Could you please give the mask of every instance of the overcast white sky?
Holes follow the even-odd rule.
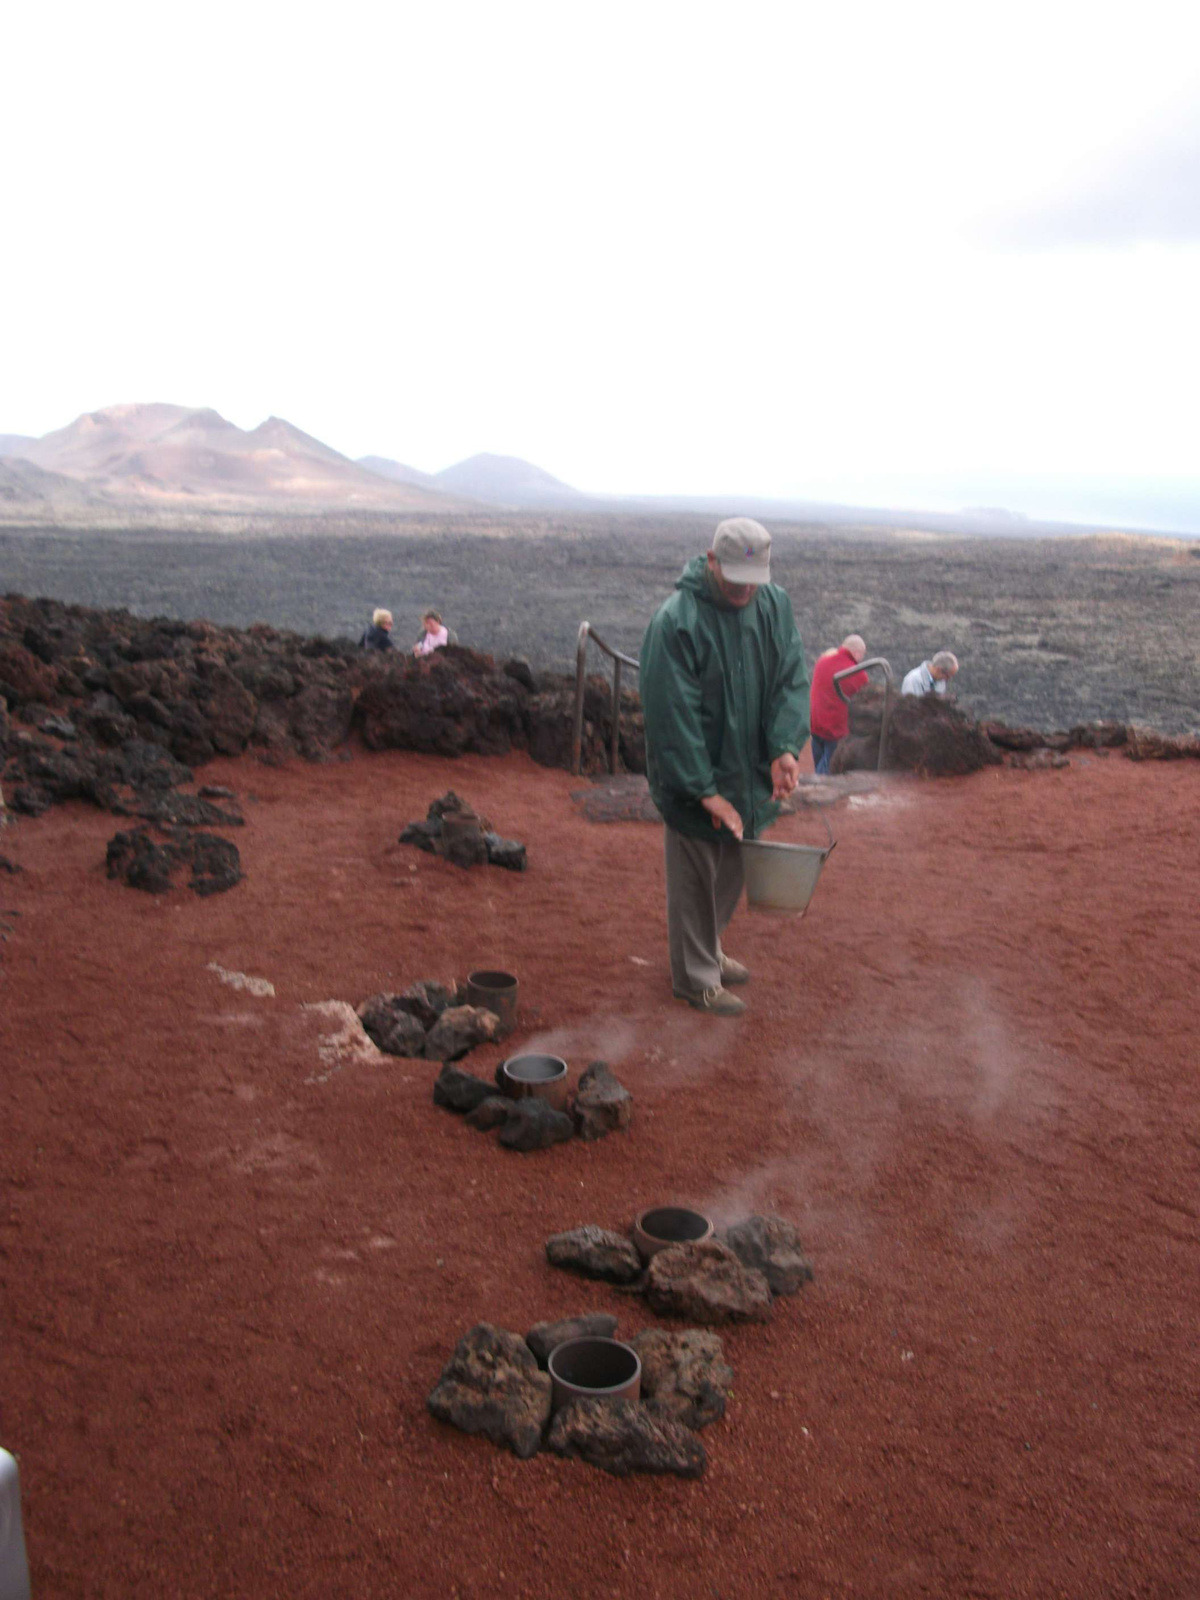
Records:
[[[377,452],[432,471],[482,449],[524,456],[579,487],[599,491],[841,495],[874,482],[979,473],[1192,477],[1200,417],[1200,7],[1192,3],[962,3],[665,3],[259,4],[117,4],[24,5],[6,18],[0,268],[0,431],[39,434],[105,404],[143,399],[213,406],[244,427],[277,413],[352,456]]]

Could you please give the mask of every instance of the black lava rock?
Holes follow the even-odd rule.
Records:
[[[470,1434],[481,1433],[496,1443],[508,1446],[520,1459],[528,1459],[538,1451],[551,1410],[551,1379],[538,1366],[535,1358],[519,1335],[483,1322],[462,1338],[427,1401],[429,1412]]]
[[[147,827],[117,834],[109,843],[106,852],[107,873],[110,878],[121,878],[129,886],[153,893],[163,893],[170,889],[176,871],[186,866],[191,868],[189,886],[201,897],[231,889],[242,877],[239,852],[231,842],[208,833],[193,833],[184,828],[169,829],[163,838],[155,839]]]
[[[772,1295],[792,1295],[813,1279],[813,1268],[804,1253],[795,1227],[780,1216],[756,1214],[719,1231],[718,1236],[737,1256],[744,1266],[761,1272],[766,1278]]]
[[[483,838],[487,860],[491,865],[514,871],[525,871],[527,864],[526,846],[518,841],[503,838],[493,832],[485,832]]]
[[[198,895],[204,897],[233,888],[242,878],[239,850],[232,842],[214,834],[196,833],[188,836],[192,874],[188,886]]]
[[[573,1106],[573,1114],[577,1132],[586,1141],[599,1139],[614,1131],[627,1129],[631,1121],[633,1101],[630,1093],[619,1081],[603,1061],[592,1062],[581,1077]]]
[[[515,1103],[510,1098],[492,1093],[466,1115],[466,1121],[473,1127],[482,1131],[489,1131],[506,1123]]]
[[[145,828],[129,832],[119,832],[109,842],[105,853],[108,878],[121,878],[130,887],[153,893],[165,893],[170,889],[172,872],[179,863],[167,845],[156,842]]]
[[[573,1136],[574,1126],[570,1117],[555,1109],[543,1100],[531,1097],[514,1102],[508,1119],[499,1134],[499,1143],[507,1148],[525,1152],[548,1147],[554,1144],[567,1141]]]
[[[368,998],[358,1006],[357,1013],[367,1034],[380,1050],[400,1057],[419,1057],[424,1056],[426,1033],[421,1020],[408,1009],[402,996],[381,993]]]
[[[399,835],[399,843],[413,845],[427,852],[436,854],[441,834],[440,821],[427,820],[408,823]]]
[[[525,1342],[533,1353],[540,1367],[546,1370],[551,1352],[560,1344],[573,1339],[587,1337],[611,1338],[615,1334],[618,1318],[606,1313],[586,1313],[552,1322],[540,1322],[530,1329],[525,1338]]]
[[[446,1062],[433,1085],[433,1104],[458,1112],[472,1112],[486,1100],[495,1096],[491,1085]]]
[[[554,1235],[545,1242],[546,1254],[551,1265],[579,1272],[585,1276],[621,1284],[633,1283],[642,1276],[643,1265],[631,1238],[592,1224],[588,1224]]]
[[[578,1458],[621,1478],[633,1472],[672,1473],[689,1478],[702,1476],[707,1462],[703,1445],[694,1432],[667,1415],[653,1412],[635,1401],[579,1399],[562,1408],[554,1417],[546,1442],[549,1449],[560,1456]]]

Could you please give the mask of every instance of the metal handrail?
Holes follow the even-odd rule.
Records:
[[[881,722],[877,766],[877,771],[884,771],[886,740],[890,719],[893,696],[894,675],[889,663],[885,658],[871,658],[833,674],[833,683],[840,698],[849,705],[849,698],[842,690],[840,680],[860,672],[869,672],[871,668],[878,667],[882,668],[885,680],[885,698]]]
[[[579,626],[576,660],[576,676],[571,771],[578,776],[581,770],[587,647],[589,638],[607,655],[613,660],[612,723],[609,761],[611,774],[617,771],[619,743],[620,694],[622,665],[626,665],[637,671],[641,668],[638,660],[612,648],[603,641],[586,620]]]

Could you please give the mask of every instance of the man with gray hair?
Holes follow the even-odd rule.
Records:
[[[906,695],[923,696],[932,693],[946,695],[948,682],[958,673],[959,665],[956,655],[947,650],[939,650],[933,657],[907,673],[902,681],[901,692]]]
[[[757,521],[739,516],[719,523],[707,554],[693,558],[649,624],[642,647],[640,681],[647,746],[647,770],[652,797],[665,822],[668,940],[674,994],[699,1009],[724,1017],[741,1014],[746,1005],[725,986],[746,983],[750,972],[721,949],[721,936],[739,900],[744,882],[739,840],[755,837],[778,816],[779,802],[794,790],[799,774],[798,756],[808,733],[808,684],[803,647],[786,591],[770,583],[771,534]]]
[[[847,700],[867,685],[867,673],[855,673],[842,681],[840,686],[833,680],[836,673],[852,668],[863,660],[866,654],[865,642],[860,635],[852,634],[844,639],[838,648],[825,651],[814,664],[810,697],[810,722],[814,771],[821,776],[830,772],[830,761],[838,743],[849,735],[849,727]]]

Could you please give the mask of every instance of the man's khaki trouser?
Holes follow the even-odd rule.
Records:
[[[712,840],[687,836],[665,827],[665,853],[668,935],[673,988],[677,995],[696,995],[720,985],[720,937],[733,914],[743,890],[744,877],[739,843],[727,829],[714,830]]]

